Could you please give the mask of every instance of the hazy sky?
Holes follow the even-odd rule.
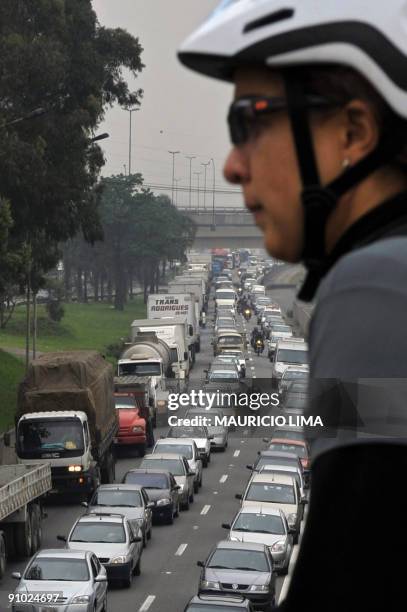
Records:
[[[130,86],[145,90],[140,111],[132,114],[132,172],[142,172],[147,184],[168,186],[171,194],[172,170],[172,157],[167,150],[178,150],[182,153],[176,157],[175,176],[179,180],[178,185],[188,190],[178,192],[178,204],[188,205],[189,173],[189,162],[184,155],[197,155],[193,163],[193,172],[203,172],[199,178],[202,191],[204,184],[204,167],[199,164],[214,158],[216,169],[216,189],[234,190],[232,194],[216,194],[216,206],[231,205],[238,206],[243,203],[240,193],[222,179],[222,166],[229,147],[225,116],[233,93],[232,86],[197,75],[182,67],[175,56],[178,46],[194,28],[203,21],[218,4],[218,0],[92,0],[100,23],[108,27],[122,27],[138,38],[144,49],[142,59],[146,67],[136,80],[129,78]],[[109,132],[110,138],[102,142],[107,162],[102,173],[106,175],[124,173],[124,163],[128,170],[129,113],[117,107],[107,113],[106,120],[99,130]],[[212,189],[213,174],[212,163],[207,169],[207,190]],[[206,193],[206,207],[212,206],[212,194]],[[192,174],[193,187],[197,186],[198,177]],[[197,192],[192,194],[192,204],[197,204]],[[199,199],[201,208],[204,200],[202,192]]]

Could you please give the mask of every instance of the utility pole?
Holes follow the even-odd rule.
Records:
[[[194,176],[195,174],[197,177],[197,182],[198,186],[197,193],[197,210],[199,214],[200,202],[200,196],[199,198],[200,190],[200,175],[203,173],[201,172],[194,172]]]
[[[206,211],[206,183],[207,171],[207,167],[210,163],[210,161],[206,163],[201,163],[202,166],[204,166],[204,211]]]
[[[180,178],[178,179],[175,178],[174,180],[175,184],[175,206],[177,206],[178,202],[178,184],[181,180]]]
[[[168,151],[172,156],[172,193],[171,200],[174,205],[174,193],[175,175],[175,156],[178,154],[180,154],[180,151]]]
[[[129,176],[131,173],[131,167],[132,147],[132,114],[133,112],[137,112],[141,109],[136,108],[134,109],[127,109],[129,113],[129,150],[128,171]]]
[[[195,157],[197,156],[186,156],[186,159],[188,159],[190,163],[189,172],[189,208],[193,207],[192,206],[192,160],[197,158]]]
[[[213,192],[212,197],[213,195],[212,208],[212,231],[215,231],[215,163],[213,158],[211,158],[211,160],[213,167]]]

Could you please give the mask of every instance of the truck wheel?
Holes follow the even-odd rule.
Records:
[[[2,579],[5,573],[6,565],[6,548],[5,539],[3,533],[0,532],[0,580]]]
[[[29,557],[31,554],[33,544],[32,539],[32,519],[31,514],[29,511],[27,514],[27,519],[25,522],[16,524],[14,531],[14,539],[16,554],[19,558]]]
[[[38,551],[41,547],[42,541],[42,523],[41,510],[38,504],[34,504],[31,509],[32,536],[32,548],[31,555]]]

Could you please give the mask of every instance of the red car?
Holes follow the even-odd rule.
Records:
[[[304,470],[304,471],[308,471],[310,466],[309,449],[307,444],[305,441],[288,439],[272,438],[271,437],[269,450],[276,450],[295,453],[299,457]]]
[[[147,444],[146,427],[146,420],[140,416],[139,409],[136,405],[134,395],[117,393],[115,395],[115,406],[118,411],[119,421],[119,430],[116,439],[117,446],[131,446],[136,449],[142,458],[145,454]]]

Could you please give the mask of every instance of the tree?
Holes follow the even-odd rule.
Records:
[[[103,232],[98,213],[101,191],[96,185],[104,161],[101,149],[91,141],[107,107],[116,103],[126,108],[140,105],[142,90],[131,92],[122,73],[124,67],[135,77],[142,69],[140,41],[123,30],[103,28],[98,22],[89,0],[2,0],[0,7],[0,193],[9,200],[12,223],[8,230],[8,246],[10,251],[18,254],[24,244],[32,245],[33,268],[40,277],[57,262],[59,255],[58,246],[81,231],[86,241],[91,243],[102,238]],[[42,109],[33,117],[35,109]]]

